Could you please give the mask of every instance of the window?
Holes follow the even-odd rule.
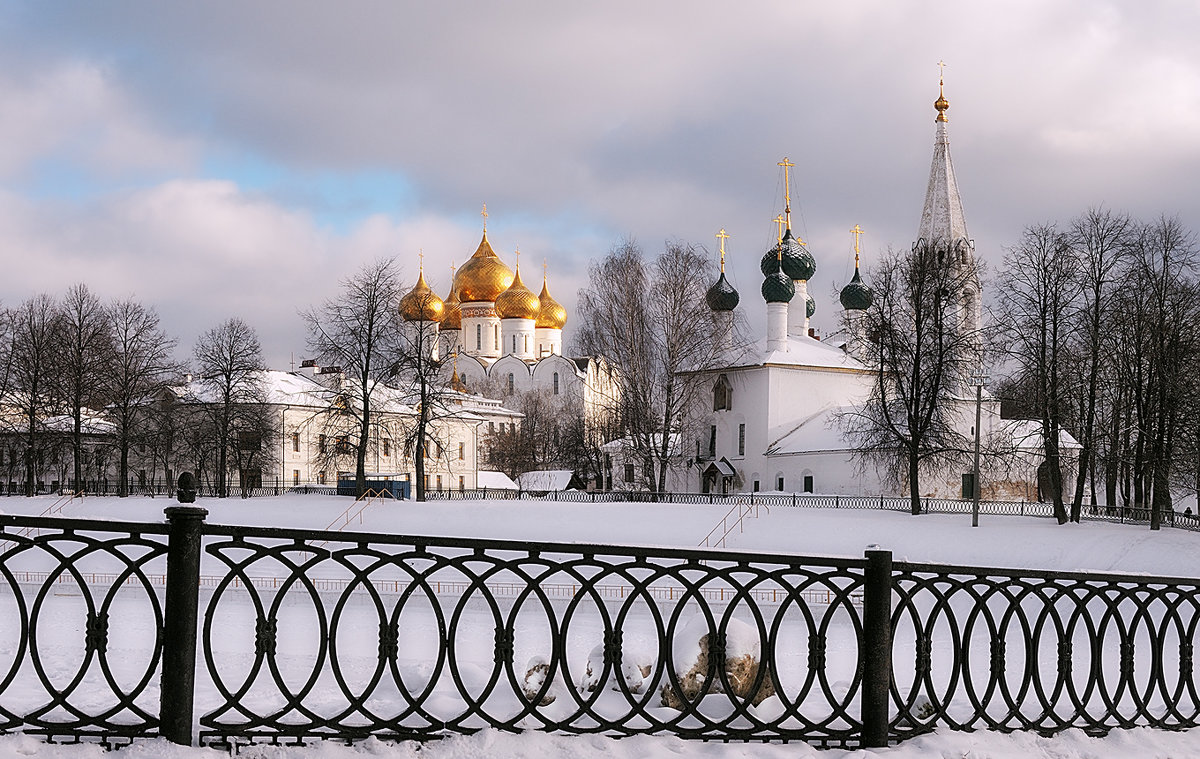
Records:
[[[528,344],[529,338],[527,334],[523,338],[523,352],[528,353]]]
[[[814,493],[814,480],[813,475],[805,475],[803,478],[803,492],[808,493]]]
[[[559,372],[554,372],[552,377],[553,383],[553,395],[559,395],[560,391],[559,380]]]
[[[488,422],[489,434],[494,434],[495,432],[495,423],[494,421],[490,421]]]
[[[514,373],[509,373],[507,377],[507,394],[511,396],[514,392]]]
[[[460,492],[465,490],[465,476],[459,476],[458,481],[458,488]]]
[[[339,454],[348,454],[352,452],[348,436],[345,435],[341,435],[336,438],[336,452]]]
[[[512,335],[512,353],[517,353],[517,335]]]
[[[476,328],[476,350],[482,350],[482,325],[477,323]]]
[[[458,460],[465,460],[465,442],[459,442],[458,447]]]
[[[389,438],[384,438],[382,442],[383,452],[383,456],[387,457],[391,455],[391,442]]]
[[[725,374],[721,374],[714,385],[713,392],[713,411],[732,409],[732,389]]]
[[[962,498],[974,498],[974,477],[973,473],[964,473],[962,476]]]
[[[716,425],[711,425],[710,428],[709,451],[709,458],[715,458],[717,447],[717,429]]]
[[[326,484],[326,474],[324,470],[320,470],[317,475],[317,480],[318,484]]]
[[[443,488],[443,477],[439,474],[436,478],[436,489],[440,492]]]
[[[293,470],[293,485],[299,485],[300,481],[300,470],[296,469],[297,470]]]
[[[300,436],[298,432],[296,433],[292,433],[292,448],[293,452],[300,452]]]
[[[760,488],[760,483],[758,479],[753,480],[752,489],[753,492],[759,492]]]
[[[630,463],[626,463],[624,469],[624,481],[627,483],[634,483],[635,471],[634,464]]]
[[[322,434],[318,436],[318,453],[325,453],[326,447],[326,435]]]
[[[745,431],[746,425],[742,422],[739,426],[738,451],[739,456],[745,456]]]
[[[777,479],[777,485],[776,490],[782,492],[784,489],[784,477],[780,475]]]
[[[499,352],[500,346],[500,339],[499,324],[494,325],[494,349]]]

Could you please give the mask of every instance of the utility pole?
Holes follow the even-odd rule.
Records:
[[[972,527],[979,527],[979,509],[981,489],[980,478],[981,403],[982,399],[982,391],[989,378],[981,369],[977,369],[970,375],[970,384],[975,386],[977,391],[976,404],[975,437],[974,464],[974,470],[972,478],[973,499],[972,516]]]

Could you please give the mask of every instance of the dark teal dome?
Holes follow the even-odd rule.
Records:
[[[775,270],[767,273],[761,288],[762,295],[767,303],[789,303],[795,295],[795,284],[780,268],[778,259],[775,259]]]
[[[782,261],[784,273],[794,280],[809,280],[815,275],[816,267],[815,260],[805,247],[793,237],[791,230],[785,230],[781,245],[770,248],[759,263],[764,275],[768,275],[774,271],[775,262],[780,259],[779,248],[782,247]]]
[[[810,294],[806,294],[806,314],[807,318],[811,318],[814,314],[816,310],[816,304],[814,299]]]
[[[740,301],[739,293],[727,280],[723,270],[717,282],[710,287],[706,294],[706,301],[711,310],[725,312],[732,311],[736,308]]]
[[[852,279],[840,292],[840,302],[845,310],[868,310],[873,302],[873,292],[862,280],[857,266]]]

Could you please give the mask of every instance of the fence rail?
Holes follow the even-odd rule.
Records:
[[[660,549],[345,533],[208,524],[198,507],[171,507],[166,525],[0,515],[0,729],[115,742],[145,735],[229,747],[247,742],[378,736],[426,739],[487,728],[623,735],[658,733],[705,739],[802,740],[821,745],[880,746],[939,728],[1057,731],[1074,727],[1095,732],[1140,725],[1179,729],[1200,724],[1200,687],[1193,662],[1200,631],[1200,586],[1195,580],[1125,575],[1021,571],[894,561],[886,550],[846,559],[690,549]]]

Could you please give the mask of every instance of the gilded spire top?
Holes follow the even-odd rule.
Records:
[[[949,102],[944,96],[944,69],[946,65],[943,61],[939,61],[939,97],[935,102],[935,108],[938,112],[935,122],[948,122],[946,112],[950,106]]]
[[[787,229],[791,231],[790,208],[790,174],[789,169],[795,166],[786,156],[782,161],[776,164],[784,168],[785,188],[785,220]]]
[[[483,219],[483,229],[484,237],[486,238],[487,229],[486,229],[488,214],[485,202],[482,207],[481,215]]]
[[[854,235],[855,240],[854,244],[855,250],[855,261],[856,271],[859,267],[860,245],[860,236],[866,232],[861,229],[860,225],[856,224],[856,226],[849,231]]]
[[[725,270],[725,258],[726,254],[725,245],[725,240],[730,237],[722,227],[716,235],[719,241],[720,251],[720,270],[723,274]]]

